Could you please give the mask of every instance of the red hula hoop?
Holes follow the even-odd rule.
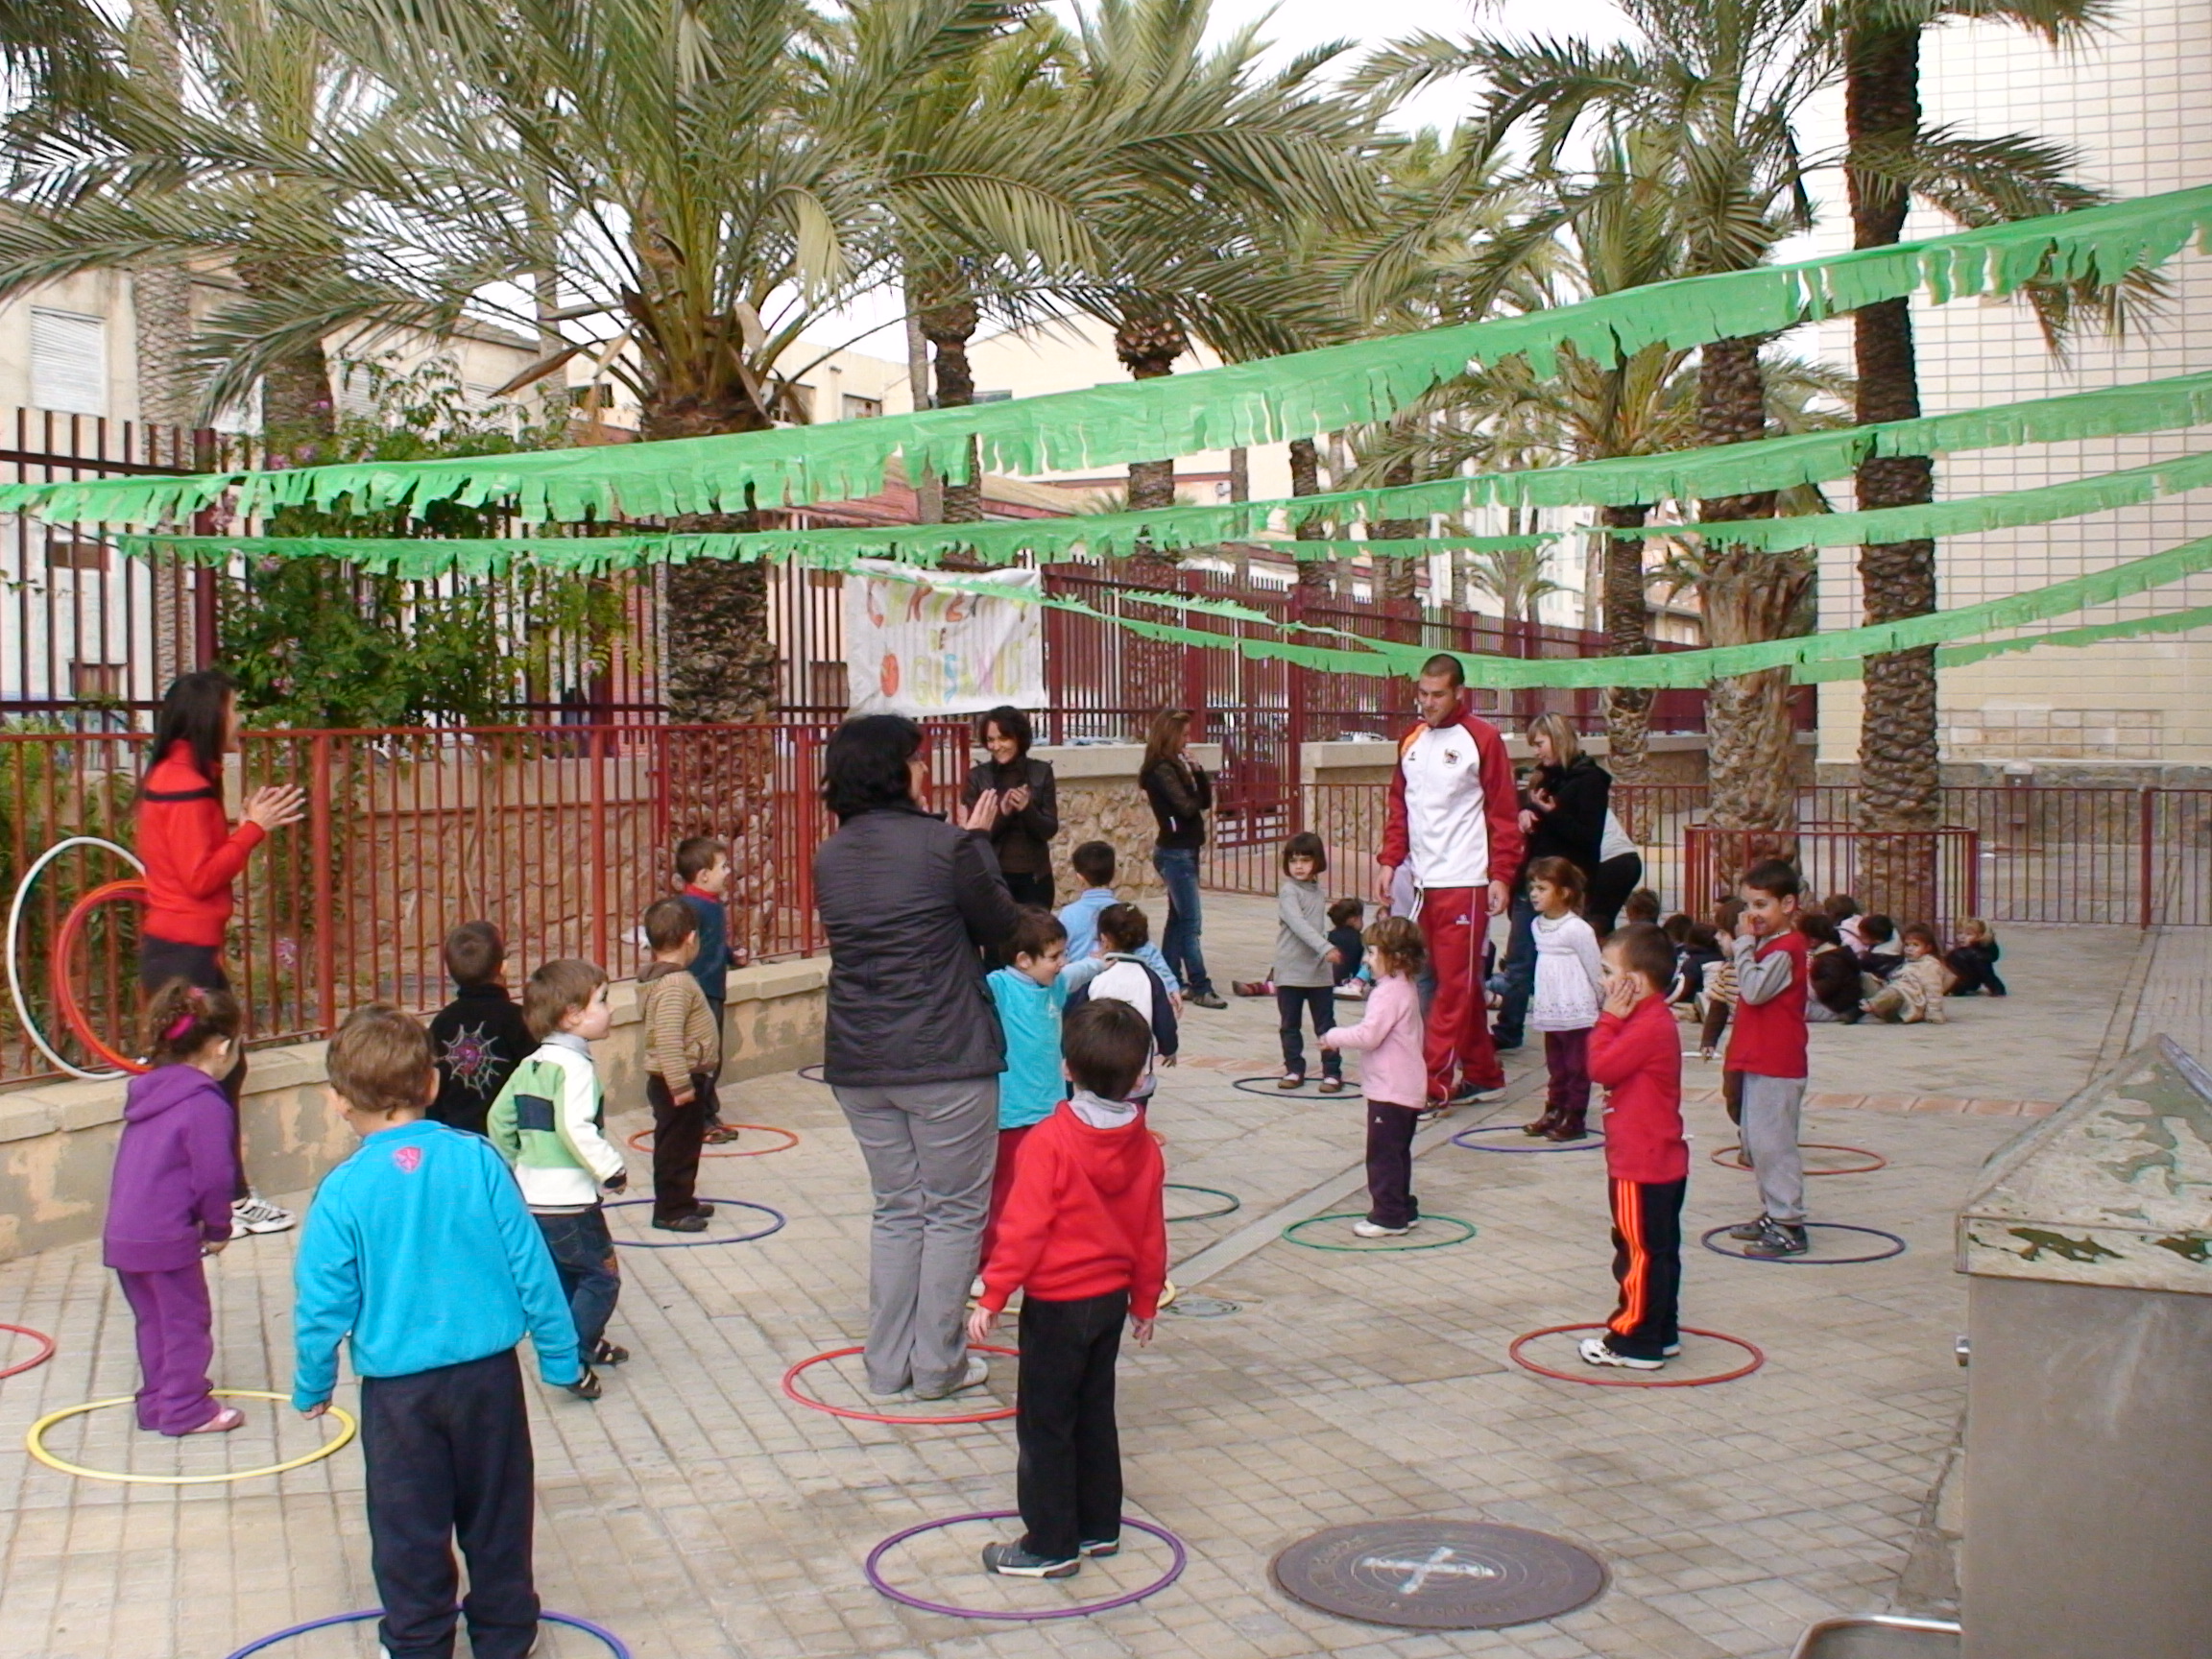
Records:
[[[866,1352],[864,1345],[854,1345],[826,1351],[793,1364],[781,1378],[781,1391],[788,1399],[802,1406],[846,1419],[890,1425],[926,1427],[970,1425],[1011,1419],[1017,1414],[1014,1407],[998,1407],[988,1411],[957,1415],[928,1416],[899,1416],[840,1407],[799,1392],[795,1382],[802,1372],[819,1363]],[[987,1344],[970,1344],[971,1351],[1018,1358],[1018,1349]]]
[[[1508,1348],[1509,1358],[1520,1366],[1538,1375],[1578,1384],[1605,1387],[1679,1388],[1711,1385],[1740,1379],[1761,1369],[1767,1358],[1763,1350],[1747,1340],[1716,1332],[1682,1326],[1680,1334],[1711,1338],[1731,1344],[1751,1355],[1749,1362],[1736,1369],[1707,1377],[1642,1380],[1563,1372],[1536,1363],[1522,1355],[1524,1346],[1542,1336],[1585,1331],[1594,1332],[1608,1328],[1602,1323],[1576,1323],[1543,1328],[1515,1338]]]
[[[736,1151],[718,1150],[712,1147],[703,1147],[701,1155],[705,1157],[741,1158],[771,1155],[796,1147],[802,1142],[798,1133],[777,1126],[748,1123],[728,1124],[732,1128],[780,1135],[787,1138],[784,1143],[758,1149]],[[650,1140],[655,1131],[649,1129],[640,1131],[627,1138],[626,1144],[630,1149],[641,1152],[650,1152],[651,1146],[640,1143]]]
[[[43,1333],[23,1326],[0,1322],[0,1332],[9,1332],[33,1338],[42,1345],[40,1351],[31,1358],[0,1370],[0,1380],[14,1376],[40,1365],[53,1357],[57,1350],[56,1340]]]
[[[148,890],[143,879],[128,878],[105,883],[83,896],[66,915],[55,938],[50,964],[50,986],[57,1008],[66,1025],[91,1053],[109,1065],[132,1074],[144,1073],[150,1068],[110,1048],[90,1027],[70,979],[69,966],[85,921],[93,908],[112,899],[131,898],[142,903],[148,902]]]

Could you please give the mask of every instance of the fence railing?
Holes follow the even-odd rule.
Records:
[[[714,834],[732,845],[731,937],[759,958],[812,954],[823,948],[812,894],[812,853],[830,826],[818,795],[826,725],[678,726],[640,724],[250,733],[235,762],[234,789],[285,781],[305,785],[310,816],[257,851],[241,881],[231,967],[259,1042],[325,1035],[352,1007],[375,998],[424,1011],[445,1000],[442,940],[460,922],[483,916],[502,927],[517,971],[556,956],[583,956],[628,975],[644,956],[635,928],[647,903],[673,888],[672,848],[685,834]],[[2212,926],[2212,789],[1991,787],[1946,790],[1944,827],[1929,835],[1936,875],[1924,920]],[[33,860],[72,834],[132,844],[132,799],[146,740],[131,733],[0,733],[0,894],[12,896]],[[1282,837],[1301,828],[1318,830],[1334,854],[1333,892],[1368,887],[1387,808],[1384,785],[1327,782],[1224,801],[1206,857],[1206,881],[1218,891],[1273,894]],[[1699,784],[1619,786],[1614,808],[1646,854],[1646,879],[1669,906],[1703,910],[1747,853],[1709,827]],[[65,917],[91,889],[129,873],[109,853],[80,848],[54,861],[26,899],[14,958],[36,1021],[67,1058],[86,1065],[88,1050],[58,1025],[51,987],[53,944]],[[71,960],[61,963],[94,1030],[118,1048],[135,1046],[137,908],[109,902],[88,916]],[[1820,787],[1804,793],[1796,852],[1815,891],[1852,890],[1885,849],[1853,826],[1855,790]],[[951,806],[970,761],[966,725],[931,727],[932,805]],[[9,1004],[0,1005],[0,1082],[51,1074]]]

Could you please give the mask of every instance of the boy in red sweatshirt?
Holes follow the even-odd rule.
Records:
[[[1604,1128],[1619,1303],[1603,1335],[1583,1339],[1578,1352],[1586,1363],[1654,1372],[1679,1351],[1678,1313],[1682,1210],[1687,1189],[1688,1154],[1681,1113],[1682,1045],[1663,989],[1674,975],[1674,951],[1661,929],[1644,923],[1618,928],[1603,947],[1605,995],[1602,1013],[1589,1042],[1589,1075],[1608,1091]]]
[[[1004,1575],[1060,1578],[1078,1573],[1082,1556],[1112,1556],[1119,1548],[1122,1487],[1114,1392],[1121,1326],[1126,1318],[1138,1346],[1149,1345],[1165,1277],[1164,1163],[1140,1108],[1127,1102],[1151,1059],[1152,1026],[1133,1006],[1104,998],[1069,1012],[1063,1028],[1063,1056],[1074,1091],[1050,1116],[1028,1130],[984,1272],[984,1291],[968,1323],[971,1342],[986,1342],[1015,1288],[1026,1290],[1020,1321],[1017,1430],[1019,1509],[1026,1529],[1019,1543],[987,1545],[981,1553],[984,1570]]]

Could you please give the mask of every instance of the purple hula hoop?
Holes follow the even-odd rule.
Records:
[[[382,1608],[372,1609],[330,1616],[295,1624],[256,1640],[228,1655],[226,1659],[244,1659],[295,1637],[323,1628],[382,1618]],[[636,1659],[630,1648],[613,1632],[589,1620],[541,1610],[540,1622],[579,1629],[600,1640],[615,1659]]]
[[[1165,1542],[1173,1554],[1168,1570],[1154,1582],[1107,1600],[1058,1609],[1027,1611],[998,1611],[965,1608],[932,1602],[898,1590],[883,1579],[878,1567],[881,1558],[898,1545],[922,1533],[974,1521],[994,1521],[1017,1518],[1020,1511],[1004,1510],[969,1513],[922,1523],[895,1533],[873,1548],[866,1558],[863,1571],[869,1584],[887,1599],[925,1612],[953,1617],[1004,1622],[1039,1622],[1092,1615],[1129,1605],[1148,1598],[1175,1583],[1187,1567],[1188,1555],[1182,1541],[1163,1527],[1124,1515],[1122,1525]]]

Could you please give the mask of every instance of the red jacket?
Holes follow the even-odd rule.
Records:
[[[1524,838],[1519,826],[1519,800],[1512,766],[1503,737],[1495,728],[1475,714],[1462,703],[1455,723],[1468,733],[1477,753],[1489,851],[1489,879],[1511,882],[1517,878],[1524,856]],[[1380,863],[1393,867],[1406,863],[1409,851],[1406,778],[1403,756],[1427,727],[1422,721],[1401,738],[1398,748],[1400,762],[1393,768]]]
[[[1017,1287],[1043,1301],[1073,1301],[1128,1289],[1131,1316],[1148,1320],[1156,1315],[1166,1270],[1162,1156],[1141,1111],[1122,1128],[1099,1129],[1083,1122],[1064,1100],[1050,1116],[1027,1131],[1021,1143],[1013,1185],[998,1220],[980,1306],[1000,1312]]]
[[[1686,1179],[1690,1164],[1681,1113],[1682,1055],[1678,1027],[1664,995],[1650,995],[1642,999],[1626,1018],[1603,1013],[1589,1038],[1588,1064],[1590,1078],[1609,1091],[1603,1127],[1608,1172],[1615,1178],[1646,1185]]]
[[[233,904],[231,886],[267,832],[250,821],[231,830],[225,814],[221,787],[199,771],[188,744],[176,742],[148,774],[137,810],[137,852],[144,864],[150,904],[143,927],[145,934],[175,943],[221,947]]]

